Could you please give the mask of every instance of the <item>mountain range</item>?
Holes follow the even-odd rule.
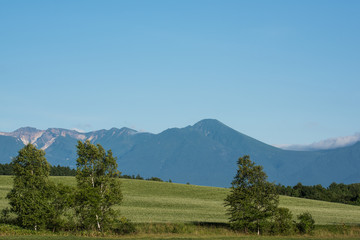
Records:
[[[118,162],[119,170],[125,174],[139,174],[144,177],[156,176],[166,180],[170,179],[174,182],[223,187],[229,187],[237,168],[236,163],[238,158],[247,154],[257,164],[262,165],[270,180],[285,185],[294,185],[300,182],[305,185],[321,184],[326,186],[334,182],[346,184],[360,182],[360,142],[344,147],[334,149],[313,151],[303,151],[285,150],[266,144],[239,132],[214,119],[205,119],[191,126],[168,129],[158,134],[140,132],[127,128],[94,131],[87,133],[82,133],[72,130],[53,128],[42,130],[29,127],[22,128],[10,133],[0,132],[0,163],[8,163],[26,143],[32,143],[46,152],[46,157],[50,164],[74,167],[76,166],[76,147],[77,141],[89,140],[95,144],[101,144],[106,150],[111,149]]]

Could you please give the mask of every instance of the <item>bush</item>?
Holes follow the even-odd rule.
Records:
[[[271,228],[270,232],[273,234],[288,234],[292,232],[294,225],[293,221],[292,220],[292,214],[289,209],[285,208],[278,208],[275,213],[274,217],[274,221],[272,225],[271,224]]]
[[[8,208],[6,208],[2,210],[0,218],[0,223],[9,223],[9,221],[10,209]]]
[[[309,212],[305,212],[305,213],[298,215],[297,217],[299,221],[296,225],[298,230],[301,234],[308,234],[312,232],[314,230],[315,226],[315,221],[312,216]]]
[[[163,180],[157,177],[152,177],[145,180],[152,181],[156,181],[163,182]]]
[[[116,221],[115,225],[113,229],[113,230],[116,234],[120,234],[121,235],[126,234],[135,233],[136,231],[135,225],[128,219],[124,217],[123,216],[120,220]]]

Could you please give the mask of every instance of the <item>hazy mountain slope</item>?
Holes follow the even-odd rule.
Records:
[[[126,153],[132,149],[134,145],[143,143],[153,136],[153,134],[147,133],[140,133],[134,130],[127,128],[123,128],[119,129],[113,128],[109,130],[102,130],[94,132],[87,134],[88,139],[95,144],[101,144],[106,150],[111,149],[115,156],[121,156]]]
[[[216,170],[220,168],[227,169],[234,164],[234,158],[229,155],[231,149],[217,142],[210,138],[205,136],[200,132],[192,129],[190,127],[182,129],[169,129],[155,136],[149,141],[143,144],[138,144],[134,146],[132,150],[119,158],[119,164],[123,165],[125,170],[136,171],[145,176],[160,176],[166,180],[170,179],[180,182],[189,182],[199,184],[215,184],[223,175],[223,171],[217,172]],[[220,175],[211,177],[208,175]]]
[[[216,120],[208,119],[199,122],[194,125],[183,128],[174,128],[166,130],[158,134],[143,133],[127,128],[102,130],[86,133],[81,133],[70,130],[53,128],[45,130],[39,130],[32,128],[22,128],[11,133],[0,133],[0,156],[1,162],[10,162],[10,156],[16,156],[19,149],[29,141],[46,151],[46,156],[49,162],[54,165],[76,166],[76,141],[89,139],[93,143],[102,145],[106,150],[110,149],[117,158],[120,171],[126,174],[139,174],[145,177],[157,176],[165,180],[171,179],[176,182],[215,186],[229,186],[236,172],[236,163],[238,158],[244,155],[250,155],[252,160],[263,166],[271,181],[288,185],[294,185],[299,182],[306,184],[321,184],[326,186],[332,182],[342,182],[347,183],[360,182],[360,143],[347,147],[321,151],[296,151],[284,150],[271,146],[238,132]]]
[[[19,140],[16,138],[9,136],[4,136],[0,135],[0,163],[9,163],[13,157],[17,156],[18,152],[24,145],[21,140]]]
[[[298,172],[298,175],[302,177],[304,184],[312,184],[313,182],[325,185],[332,183],[330,182],[347,183],[353,183],[357,182],[360,183],[360,141],[352,146],[330,150],[320,151],[315,152],[316,156],[313,162],[305,167],[305,168]]]
[[[293,185],[299,182],[307,184],[319,184],[328,185],[333,181],[350,183],[358,180],[354,178],[353,167],[359,162],[360,156],[347,154],[350,149],[311,152],[289,151],[279,149],[263,143],[238,132],[215,120],[204,120],[192,126],[180,129],[169,129],[157,135],[145,145],[139,144],[126,154],[119,158],[119,164],[131,172],[137,172],[144,176],[154,175],[180,182],[188,182],[201,185],[228,186],[236,172],[236,162],[239,157],[245,155],[250,155],[252,160],[263,166],[271,181],[279,183]],[[349,164],[345,167],[336,166],[341,162],[334,159],[342,159]],[[332,162],[333,166],[327,172],[328,161]],[[333,171],[338,171],[338,174],[328,174]]]
[[[55,165],[68,166],[75,168],[76,166],[76,157],[77,159],[76,148],[77,142],[78,140],[69,136],[58,136],[54,141],[45,151],[46,151],[46,155],[45,156],[51,165]]]

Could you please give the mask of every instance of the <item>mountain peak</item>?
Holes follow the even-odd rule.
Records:
[[[204,132],[205,135],[220,133],[223,134],[223,133],[230,134],[240,134],[240,133],[226,125],[219,121],[215,119],[204,119],[193,125],[193,127],[194,129],[199,131]]]
[[[120,135],[124,134],[128,135],[132,135],[136,133],[137,133],[137,131],[126,127],[124,127],[120,129],[116,128],[110,128],[112,129],[108,130],[114,134],[117,133]]]
[[[40,137],[41,137],[44,132],[43,130],[39,130],[35,128],[31,127],[23,127],[18,129],[13,132],[7,133],[1,133],[0,135],[2,135],[14,137],[20,139],[25,145],[29,143],[35,143],[36,140]]]
[[[193,125],[195,126],[192,127],[199,128],[214,128],[227,126],[225,125],[221,122],[215,119],[204,119],[200,121]]]
[[[33,127],[22,127],[14,131],[14,133],[35,133],[40,131],[42,131],[38,129]]]

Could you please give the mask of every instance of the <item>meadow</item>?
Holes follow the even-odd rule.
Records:
[[[223,203],[230,189],[171,183],[126,179],[121,179],[124,199],[123,203],[120,207],[122,214],[134,222],[169,222],[173,223],[200,222],[205,222],[224,223],[229,220]],[[356,206],[329,202],[297,198],[284,196],[280,196],[280,206],[288,208],[292,211],[295,217],[299,214],[307,211],[311,213],[318,225],[341,224],[356,225],[360,225],[360,207]],[[75,179],[72,177],[52,177],[53,181],[60,182],[71,185],[75,185]],[[1,190],[7,187],[9,191],[11,185],[11,181],[7,180],[7,186],[0,186]],[[1,200],[0,208],[5,203]]]
[[[259,236],[261,237],[253,236],[227,236],[199,238],[193,237],[188,237],[137,237],[136,238],[132,237],[121,237],[121,239],[146,240],[190,240],[200,239],[215,240],[299,240],[303,239],[312,240],[322,240],[328,238],[306,237],[283,237]],[[88,240],[88,237],[64,236],[10,236],[12,237],[7,236],[6,239],[9,240]],[[341,240],[345,239],[340,237],[338,238],[330,238],[333,240]],[[100,238],[103,240],[114,240],[114,238]],[[345,238],[348,240],[357,240],[360,238]]]
[[[194,235],[190,233],[198,232],[198,236],[203,236],[205,232],[210,235],[206,239],[243,239],[257,239],[244,236],[236,236],[228,230],[222,228],[228,220],[224,205],[224,200],[230,189],[161,182],[127,179],[121,179],[123,196],[123,204],[118,207],[123,215],[139,226],[141,230],[136,236],[125,236],[138,239],[150,239],[148,233],[165,232],[169,232],[169,236],[160,236],[155,235],[153,239],[174,238],[170,233],[189,233],[190,235],[181,235],[182,239],[193,239]],[[317,225],[322,225],[323,227],[334,225],[360,226],[360,207],[357,206],[281,196],[280,197],[280,206],[288,208],[292,211],[295,219],[297,215],[306,211],[310,212],[313,216]],[[12,176],[0,176],[0,211],[8,206],[8,202],[5,197],[12,187]],[[69,185],[75,185],[75,177],[51,177],[52,181]],[[25,239],[20,236],[7,236],[7,239]],[[45,235],[34,239],[48,239]],[[79,236],[66,239],[84,239]],[[60,235],[50,239],[62,239]],[[269,239],[266,237],[260,239]],[[312,239],[318,239],[314,237]]]

